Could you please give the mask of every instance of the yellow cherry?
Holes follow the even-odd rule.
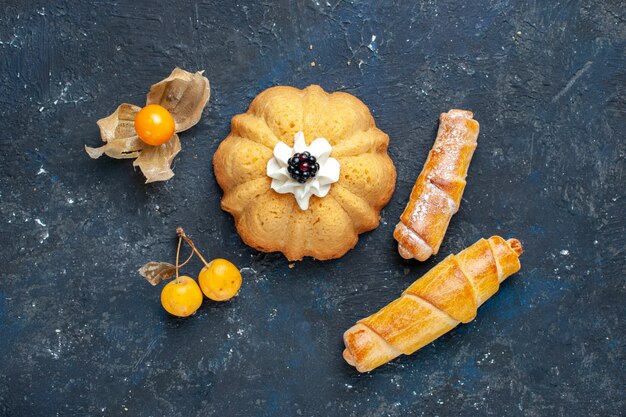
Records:
[[[198,277],[198,282],[203,293],[210,299],[216,301],[226,301],[237,295],[242,283],[241,273],[235,265],[224,259],[215,259],[202,269]]]
[[[183,276],[174,279],[165,285],[161,293],[161,301],[162,305],[167,312],[175,316],[182,317],[186,317],[195,313],[202,303],[203,298],[201,290],[195,280],[188,276]]]

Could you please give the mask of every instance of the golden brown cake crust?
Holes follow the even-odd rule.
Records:
[[[359,234],[376,228],[380,221],[380,211],[389,201],[395,188],[396,170],[387,153],[389,137],[377,128],[367,106],[354,96],[343,92],[327,93],[318,86],[313,85],[301,90],[293,87],[281,86],[269,88],[255,98],[246,113],[233,116],[230,134],[219,146],[213,160],[214,170],[218,183],[223,190],[222,208],[233,215],[238,233],[247,245],[264,252],[280,251],[291,261],[300,260],[306,255],[322,260],[339,258],[356,245]],[[312,196],[308,210],[301,210],[292,194],[279,194],[270,188],[271,180],[266,173],[267,162],[272,158],[274,146],[281,141],[292,147],[295,134],[302,131],[308,145],[318,137],[326,138],[333,148],[331,156],[340,163],[340,179],[331,186],[329,194],[322,198]]]

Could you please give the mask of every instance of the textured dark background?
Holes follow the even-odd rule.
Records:
[[[625,245],[626,115],[626,27],[623,1],[347,1],[255,2],[152,1],[104,2],[3,0],[0,10],[0,236],[0,416],[71,416],[76,415],[197,416],[384,416],[617,416],[626,413]],[[281,255],[257,253],[240,242],[230,216],[220,210],[221,193],[212,175],[211,158],[220,140],[228,134],[231,116],[244,111],[257,93],[273,85],[305,86],[312,83],[355,94],[369,105],[379,126],[391,136],[390,153],[398,169],[398,186],[378,229],[363,236],[355,249],[337,261],[319,262],[308,259],[291,269]],[[445,256],[491,234],[518,237],[525,245],[521,272],[509,279],[469,325],[461,326],[411,357],[402,358],[363,376],[343,362],[341,334],[358,319],[379,309]],[[142,105],[150,85],[167,76],[175,66],[205,71],[212,84],[212,97],[199,125],[181,135],[183,150],[176,159],[174,179],[148,186],[127,160],[89,160],[82,147],[100,143],[96,120],[111,113],[121,101]],[[439,255],[423,264],[400,260],[391,233],[435,136],[438,114],[452,107],[473,109],[482,127],[460,212],[454,217]],[[207,301],[191,319],[170,318],[159,305],[159,292],[138,276],[135,269],[148,260],[173,260],[176,226],[183,226],[210,257],[227,257],[243,269],[244,283],[239,297],[223,305]],[[188,272],[194,273],[201,267],[195,260]]]

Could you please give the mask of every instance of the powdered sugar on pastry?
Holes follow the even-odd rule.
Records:
[[[406,244],[400,243],[398,245],[398,249],[399,253],[403,258],[408,259],[415,257],[414,253],[418,253],[420,257],[426,259],[432,255],[432,248],[417,234],[402,223],[398,223],[394,232],[394,235],[402,236],[402,240]]]
[[[465,180],[470,162],[477,143],[479,124],[473,118],[473,112],[454,109],[440,115],[440,125],[436,140],[420,175],[412,191],[409,202],[394,233],[400,255],[405,258],[415,258],[422,261],[437,253],[451,218],[458,210],[463,192],[466,184]]]

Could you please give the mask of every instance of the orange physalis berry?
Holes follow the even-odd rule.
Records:
[[[141,109],[137,114],[134,123],[135,130],[140,139],[148,145],[158,146],[166,142],[171,138],[175,131],[175,123],[173,118],[169,111],[162,106],[155,104],[150,104]]]

